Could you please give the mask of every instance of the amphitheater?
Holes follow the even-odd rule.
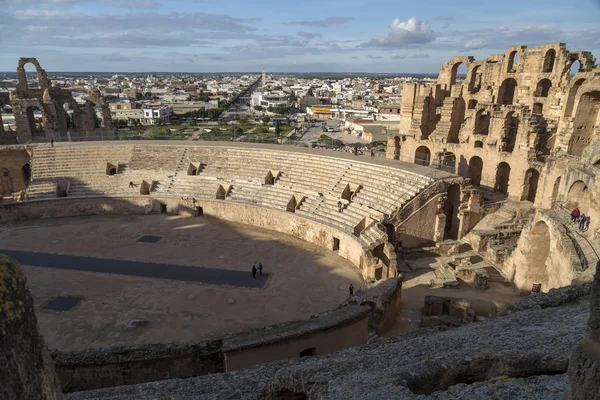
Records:
[[[0,252],[10,255],[0,258],[0,397],[11,399],[353,399],[388,398],[411,399],[600,399],[600,275],[598,271],[598,190],[595,185],[600,158],[600,72],[590,52],[571,52],[560,42],[533,48],[513,45],[507,53],[480,61],[461,56],[442,66],[436,85],[404,84],[399,135],[388,138],[387,160],[292,146],[189,142],[60,142],[52,146],[35,141],[30,126],[17,131],[15,139],[1,131],[4,142],[19,141],[1,147]],[[25,83],[10,97],[24,103],[30,97],[40,98],[51,111],[55,88],[30,94]],[[571,222],[569,212],[576,207],[592,218],[583,231]],[[264,274],[253,278],[249,269],[256,260],[264,264]],[[60,123],[47,129],[45,137],[62,137]],[[466,65],[466,79],[460,80],[458,67]],[[348,297],[350,282],[358,289]]]

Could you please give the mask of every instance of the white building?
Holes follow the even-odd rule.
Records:
[[[166,123],[170,122],[170,119],[173,112],[171,107],[156,107],[154,108],[143,108],[143,116],[141,120],[141,125],[154,125],[160,123],[158,122]]]

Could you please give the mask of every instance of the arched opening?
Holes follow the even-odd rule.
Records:
[[[534,103],[533,106],[532,113],[535,114],[542,115],[543,113],[543,104],[541,103]]]
[[[517,81],[512,78],[508,78],[504,80],[499,89],[497,101],[498,104],[505,105],[513,104],[514,98],[515,93],[517,85]]]
[[[28,186],[31,179],[31,167],[29,163],[24,165],[23,165],[21,169],[22,173],[23,180],[25,184],[26,188]]]
[[[568,192],[567,197],[567,202],[566,206],[569,210],[578,207],[581,213],[587,214],[589,210],[590,198],[590,193],[586,184],[582,181],[575,181],[571,186]]]
[[[63,102],[63,107],[66,125],[67,130],[68,129],[75,129],[76,127],[76,123],[75,114],[76,110],[72,105],[70,102],[65,102],[64,104]]]
[[[557,199],[560,187],[561,181],[561,177],[558,177],[554,183],[551,197],[551,201],[553,202]]]
[[[542,72],[547,73],[549,73],[553,71],[556,55],[555,49],[551,49],[546,52],[545,58],[544,56],[543,67]]]
[[[520,200],[526,200],[535,203],[535,199],[536,197],[539,179],[539,172],[535,169],[531,168],[526,171],[525,175],[522,195]]]
[[[482,66],[478,65],[474,67],[473,67],[470,74],[469,87],[469,89],[470,93],[474,94],[478,92],[481,88],[481,78],[482,80],[481,71],[481,67]]]
[[[40,75],[36,66],[36,65],[31,62],[26,62],[23,66],[25,73],[26,80],[27,84],[27,88],[30,90],[40,89],[42,88],[40,80]]]
[[[29,128],[32,136],[44,136],[43,115],[41,111],[38,107],[34,106],[30,106],[26,108],[26,112]]]
[[[600,132],[600,90],[583,94],[579,101],[574,120],[574,131],[569,144],[569,153],[577,156],[581,156],[585,148],[592,143],[594,136]]]
[[[453,152],[448,152],[443,154],[442,155],[440,162],[441,161],[442,168],[443,170],[451,173],[455,173],[456,169],[456,156]]]
[[[519,283],[520,288],[524,292],[530,291],[533,283],[541,283],[543,288],[549,284],[550,280],[548,269],[546,265],[547,259],[549,255],[551,242],[548,225],[542,221],[538,221],[532,228],[527,236],[528,244],[525,255],[525,262],[518,265],[515,274],[515,281]]]
[[[569,95],[567,101],[566,109],[565,114],[566,117],[570,117],[573,116],[573,109],[576,97],[577,92],[581,86],[582,86],[585,81],[585,79],[578,79],[569,90]]]
[[[497,167],[495,181],[494,191],[497,192],[506,194],[508,191],[509,182],[510,174],[511,169],[509,164],[505,162],[501,162]]]
[[[472,100],[469,100],[468,105],[468,109],[475,109],[478,103],[478,101],[474,99],[470,99]]]
[[[548,79],[543,79],[538,82],[535,93],[536,98],[537,97],[548,97],[550,89],[552,86],[552,82]]]
[[[519,59],[519,55],[518,51],[515,50],[510,53],[508,61],[507,69],[507,73],[515,73],[516,71]]]
[[[425,146],[421,146],[416,149],[414,163],[416,164],[425,166],[429,166],[430,162],[431,154],[430,150]]]
[[[575,59],[571,64],[569,71],[569,76],[572,77],[579,72],[582,72],[582,66],[581,62],[577,59]]]
[[[519,124],[519,119],[512,111],[506,114],[504,125],[504,133],[502,137],[501,151],[512,153],[515,147]]]
[[[479,156],[475,156],[470,159],[469,163],[468,178],[471,179],[472,184],[476,186],[480,186],[482,175],[483,161]]]
[[[13,191],[12,179],[11,179],[9,170],[5,168],[1,168],[3,169],[0,169],[0,195],[10,195]]]
[[[475,118],[475,123],[474,134],[479,135],[489,135],[489,129],[490,125],[491,117],[488,111],[483,108],[476,113]]]
[[[451,80],[450,82],[451,86],[457,83],[457,81],[464,81],[466,78],[467,68],[465,64],[461,62],[459,62],[453,66],[451,74]]]
[[[474,142],[474,148],[483,148],[483,141],[478,140]]]
[[[450,239],[454,240],[458,239],[458,235],[460,220],[459,222],[458,214],[460,203],[460,185],[454,184],[448,187],[447,198],[444,204],[444,213],[446,217],[446,222],[444,234],[444,240]]]
[[[466,109],[465,108],[465,100],[460,97],[454,100],[453,108],[451,116],[451,124],[448,136],[447,143],[459,143],[459,133],[461,128],[464,121]]]

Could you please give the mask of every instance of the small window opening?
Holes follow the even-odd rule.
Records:
[[[333,239],[333,251],[339,251],[340,247],[340,239],[335,237]]]

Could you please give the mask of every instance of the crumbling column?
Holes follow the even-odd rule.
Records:
[[[569,388],[568,399],[573,400],[579,400],[600,399],[600,261],[597,261],[596,268],[595,278],[593,282],[591,299],[590,304],[590,314],[588,322],[588,326],[590,330],[588,337],[581,341],[573,352],[570,359],[568,372],[569,380]]]
[[[39,333],[32,298],[28,290],[23,270],[19,263],[10,257],[0,255],[0,398],[8,400],[33,399],[51,400],[63,398],[59,383],[48,350],[42,337]]]

